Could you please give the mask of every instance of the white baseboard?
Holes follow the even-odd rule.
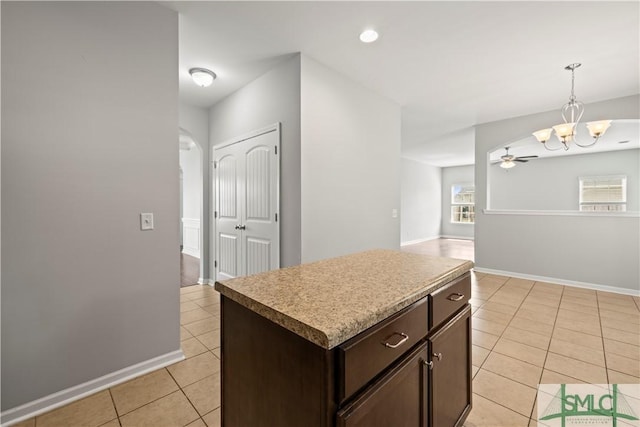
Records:
[[[442,235],[441,238],[447,239],[464,240],[473,241],[474,239],[474,237],[464,236],[446,235]]]
[[[474,237],[461,236],[447,235],[439,235],[437,236],[436,236],[420,239],[402,242],[401,241],[401,246],[405,246],[422,243],[425,242],[435,240],[442,238],[446,239],[467,240],[474,240]]]
[[[199,278],[197,283],[201,285],[207,285],[213,287],[215,283],[215,280],[202,278]]]
[[[185,359],[182,351],[178,350],[131,366],[49,395],[31,402],[7,410],[0,413],[0,426],[5,426],[25,420],[65,405],[139,376],[167,366]]]
[[[196,258],[200,259],[200,252],[198,248],[193,248],[185,246],[184,246],[182,250],[182,253]]]
[[[409,241],[401,242],[401,246],[406,246],[421,243],[433,240],[439,239],[440,238],[439,234],[438,236],[436,236],[425,238],[413,240]]]
[[[480,273],[492,274],[524,279],[562,285],[573,287],[602,291],[635,296],[640,296],[640,290],[636,290],[625,288],[615,287],[603,285],[584,282],[574,281],[549,277],[526,274],[492,269],[483,268],[476,265],[473,270]]]

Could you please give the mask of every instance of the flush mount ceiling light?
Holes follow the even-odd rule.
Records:
[[[359,37],[362,42],[365,43],[369,43],[373,42],[377,40],[379,36],[377,32],[373,29],[369,29],[362,32]]]
[[[584,112],[584,104],[576,99],[574,92],[574,85],[575,69],[581,66],[580,62],[565,66],[565,70],[569,70],[572,74],[571,87],[571,94],[569,98],[569,102],[562,107],[561,112],[564,123],[553,126],[550,128],[540,130],[533,133],[537,140],[543,144],[546,149],[553,151],[563,148],[568,151],[569,145],[572,141],[579,147],[588,147],[594,145],[610,126],[612,120],[604,120],[587,122],[586,125],[590,135],[593,139],[592,143],[582,144],[577,140],[577,129]],[[551,148],[546,144],[550,138],[553,131],[555,131],[557,137],[563,145],[556,148]]]
[[[203,68],[190,68],[189,72],[194,82],[199,86],[203,87],[207,87],[211,85],[213,81],[217,77],[215,73],[207,69]]]

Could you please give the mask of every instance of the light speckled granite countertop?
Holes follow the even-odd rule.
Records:
[[[327,349],[333,348],[432,292],[471,269],[473,265],[472,261],[435,257],[389,250],[373,250],[245,277],[216,282],[215,287],[221,294],[318,345]]]

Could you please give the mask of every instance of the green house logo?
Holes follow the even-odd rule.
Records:
[[[552,427],[558,426],[563,427],[574,425],[605,426],[619,427],[640,426],[639,419],[636,413],[640,401],[637,397],[626,396],[620,390],[619,385],[597,384],[551,384],[540,384],[538,398],[538,419],[541,425]],[[638,389],[637,385],[630,385]]]

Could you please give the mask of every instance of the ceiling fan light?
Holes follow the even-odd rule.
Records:
[[[549,129],[544,129],[533,132],[533,134],[539,142],[544,143],[550,139],[553,129],[554,128],[547,128]]]
[[[215,73],[207,69],[201,68],[191,68],[189,72],[193,80],[198,86],[203,87],[207,87],[211,85],[216,77],[217,77]]]
[[[508,169],[512,168],[516,166],[516,163],[511,160],[504,160],[500,165],[501,168]]]
[[[586,126],[589,131],[590,135],[594,138],[598,138],[604,134],[611,125],[611,120],[603,120],[599,121],[587,122]]]

